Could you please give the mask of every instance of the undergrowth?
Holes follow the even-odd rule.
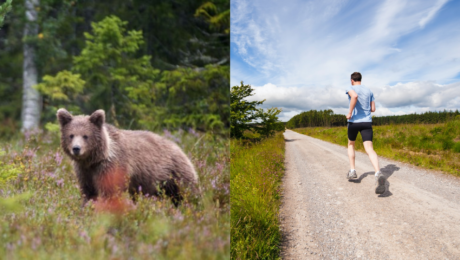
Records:
[[[59,140],[56,134],[31,133],[23,137],[18,136],[11,140],[3,140],[0,145],[0,257],[6,259],[228,259],[230,254],[230,228],[229,145],[228,139],[216,137],[211,134],[198,134],[192,130],[188,132],[180,131],[173,133],[166,131],[162,134],[179,144],[191,159],[199,175],[202,197],[197,201],[186,201],[176,209],[167,198],[139,197],[134,210],[118,214],[98,213],[90,206],[82,208],[79,190],[69,159],[64,155],[59,147]]]
[[[282,133],[278,133],[274,136],[255,143],[236,140],[231,140],[231,255],[231,259],[278,259],[280,252],[279,247],[281,236],[279,226],[280,188],[281,180],[284,173],[284,157],[285,143]]]
[[[378,155],[419,166],[425,168],[438,170],[458,176],[460,176],[460,120],[458,119],[446,123],[436,124],[413,124],[373,126],[374,134],[373,146]],[[313,127],[311,128],[302,128],[294,129],[294,131],[347,147],[347,127]],[[364,151],[361,135],[358,135],[356,142],[356,148],[360,151]]]

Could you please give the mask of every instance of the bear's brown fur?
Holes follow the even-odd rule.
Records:
[[[191,162],[179,147],[174,143],[160,136],[148,131],[137,131],[121,130],[105,122],[105,114],[104,110],[98,110],[89,116],[72,116],[66,109],[58,109],[57,116],[61,130],[61,146],[65,153],[72,159],[74,168],[79,183],[84,205],[89,200],[95,200],[99,197],[108,198],[118,196],[124,191],[128,190],[131,196],[139,192],[146,194],[158,196],[161,191],[171,197],[176,206],[182,198],[180,190],[186,187],[196,188],[198,177]]]

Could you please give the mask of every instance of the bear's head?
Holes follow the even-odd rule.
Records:
[[[62,108],[57,111],[57,117],[60,125],[61,133],[61,145],[64,152],[74,160],[80,162],[86,162],[91,163],[100,161],[108,157],[108,143],[110,138],[104,125],[105,121],[105,112],[102,110],[97,110],[89,116],[73,116],[65,109]]]

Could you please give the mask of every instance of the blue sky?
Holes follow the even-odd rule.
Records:
[[[267,99],[263,108],[276,106],[284,109],[280,119],[287,120],[302,111],[313,109],[333,109],[335,113],[347,114],[348,102],[345,90],[350,84],[350,74],[358,70],[363,76],[362,84],[372,89],[376,98],[377,109],[376,116],[393,115],[447,109],[460,109],[460,0],[433,0],[427,1],[405,0],[367,1],[324,0],[311,1],[289,0],[283,1],[231,0],[231,86],[239,85],[241,81],[252,86],[257,94],[251,100]]]

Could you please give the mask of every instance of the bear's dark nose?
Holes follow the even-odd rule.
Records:
[[[81,148],[78,146],[74,146],[72,149],[74,154],[77,155],[79,155]]]

